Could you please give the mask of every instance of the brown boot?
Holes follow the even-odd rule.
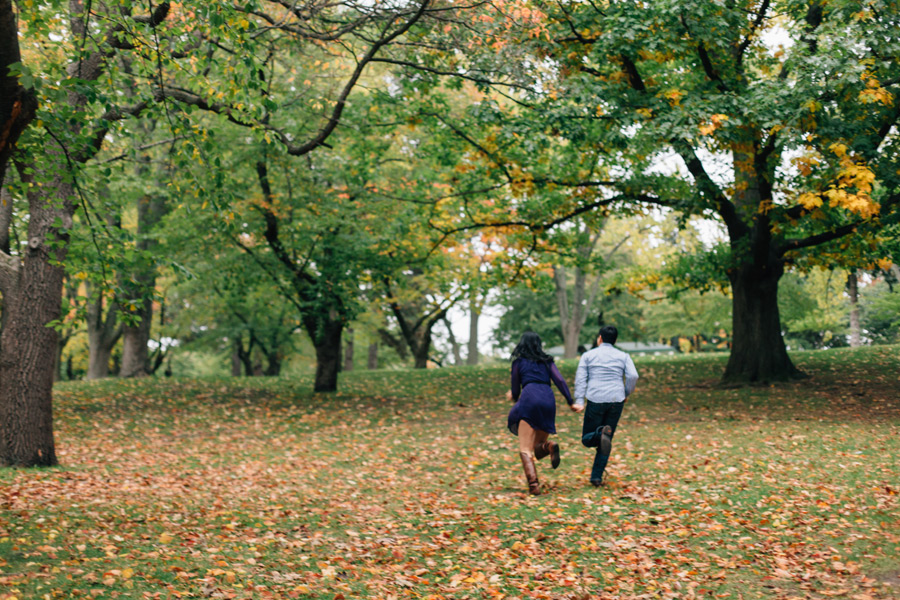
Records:
[[[560,455],[559,446],[557,443],[549,441],[545,441],[536,445],[534,449],[534,457],[537,461],[549,455],[551,456],[551,468],[556,469],[560,463]]]
[[[520,452],[520,455],[529,489],[529,493],[532,495],[540,495],[540,486],[534,461],[534,457],[530,453],[524,452]]]

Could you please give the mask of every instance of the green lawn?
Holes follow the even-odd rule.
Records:
[[[557,472],[541,461],[538,471],[547,490],[541,497],[528,497],[514,437],[505,430],[507,369],[462,367],[426,371],[380,371],[343,374],[338,395],[313,395],[309,381],[280,379],[111,381],[59,384],[56,395],[57,469],[0,471],[0,599],[85,598],[734,598],[900,598],[900,347],[880,347],[794,354],[797,363],[811,379],[774,387],[720,389],[715,386],[726,356],[636,358],[642,378],[616,435],[609,488],[594,489],[588,483],[591,454],[579,444],[581,416],[568,411],[560,399],[557,423],[563,461]],[[570,382],[575,364],[562,365]]]

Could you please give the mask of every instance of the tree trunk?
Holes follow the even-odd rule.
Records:
[[[241,352],[239,349],[240,340],[233,340],[232,344],[231,365],[231,375],[234,377],[240,377],[242,372],[242,365]]]
[[[367,365],[368,370],[374,370],[378,368],[378,343],[371,343],[368,348]]]
[[[412,349],[414,360],[414,368],[419,369],[425,369],[427,366],[430,350],[430,335],[428,335],[428,340],[418,343],[415,348]]]
[[[407,337],[407,341],[414,359],[414,368],[421,369],[427,368],[430,352],[432,345],[433,329],[436,323],[446,315],[446,309],[427,319],[413,332],[411,336]]]
[[[858,290],[858,277],[856,271],[852,270],[848,275],[847,288],[850,301],[850,307],[849,320],[850,324],[849,343],[852,348],[861,346],[861,332]]]
[[[47,324],[60,318],[64,271],[60,265],[65,258],[68,241],[67,229],[72,226],[73,207],[71,201],[73,189],[60,167],[57,175],[44,185],[30,187],[28,193],[29,209],[28,244],[22,262],[0,253],[0,282],[4,296],[4,311],[9,313],[0,341],[0,465],[48,466],[57,464],[52,424],[52,392],[55,358],[58,347],[58,332]]]
[[[266,366],[263,374],[266,376],[279,376],[282,364],[282,358],[279,352],[277,350],[269,353],[264,353],[266,358]]]
[[[729,384],[764,383],[800,378],[802,374],[793,364],[788,355],[782,335],[777,298],[778,283],[784,269],[779,265],[768,265],[760,269],[749,264],[737,267],[730,274],[733,297],[733,342],[730,356],[723,378],[723,383]]]
[[[478,347],[479,328],[478,327],[481,310],[474,293],[470,299],[469,337],[467,347],[467,353],[466,364],[471,365],[477,365],[480,359]]]
[[[344,362],[343,371],[349,372],[353,370],[354,366],[354,330],[351,328],[347,328],[347,338],[345,343],[344,356]]]
[[[337,383],[341,357],[341,340],[344,326],[342,321],[333,317],[318,319],[313,316],[305,319],[307,331],[314,342],[317,361],[314,384],[314,392],[333,392],[337,390]]]
[[[449,321],[445,315],[442,319],[448,333],[448,339],[451,346],[451,350],[454,360],[454,365],[460,365],[464,363],[461,354],[461,348],[456,338]]]
[[[104,300],[102,295],[96,299],[88,302],[87,311],[87,323],[89,347],[89,364],[86,379],[91,380],[103,378],[109,376],[109,364],[112,351],[122,334],[122,329],[117,323],[117,315],[118,307],[115,301],[110,303],[104,316]]]
[[[149,344],[152,314],[152,302],[148,300],[143,303],[140,313],[140,321],[135,325],[123,325],[122,366],[119,377],[144,377],[149,375]]]
[[[565,267],[554,265],[553,269],[562,336],[564,341],[564,351],[563,358],[570,359],[576,357],[581,329],[583,325],[585,312],[583,304],[585,285],[585,279],[583,271],[576,267],[575,271],[576,277],[573,293],[574,297],[571,303],[569,301],[567,276]]]
[[[123,340],[121,377],[141,377],[149,375],[150,369],[148,344],[150,339],[153,314],[152,297],[157,276],[156,265],[146,254],[156,246],[156,242],[151,233],[165,214],[166,206],[163,198],[156,196],[143,196],[138,202],[137,243],[138,257],[131,276],[133,292],[131,300],[136,301],[140,307],[137,316],[139,320],[135,325],[123,325]]]
[[[242,342],[242,338],[239,336],[236,340],[236,346],[239,359],[243,367],[243,375],[249,377],[254,376],[254,368],[252,360],[253,346],[254,346],[252,338],[248,344],[247,348],[245,349]]]

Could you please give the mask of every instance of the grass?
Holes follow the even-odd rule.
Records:
[[[774,387],[722,389],[715,384],[726,357],[714,355],[636,359],[642,378],[616,435],[608,488],[589,487],[590,451],[579,446],[580,417],[559,404],[557,422],[564,463],[554,472],[545,461],[538,466],[546,494],[528,497],[514,438],[505,430],[507,369],[466,367],[428,371],[375,371],[343,374],[337,395],[313,395],[309,381],[280,379],[107,381],[60,384],[56,390],[56,433],[60,468],[0,471],[0,599],[87,598],[727,598],[900,598],[900,401],[897,396],[900,350],[894,346],[794,354],[795,360],[811,379]],[[570,382],[574,363],[562,367]]]

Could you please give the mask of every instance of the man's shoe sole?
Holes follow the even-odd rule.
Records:
[[[601,454],[606,456],[610,455],[611,451],[611,427],[608,425],[602,428],[600,444],[600,450]]]

